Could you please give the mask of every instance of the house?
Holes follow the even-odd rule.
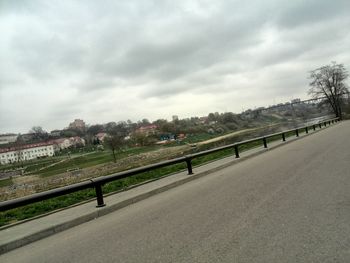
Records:
[[[36,134],[34,133],[28,133],[20,135],[21,139],[25,142],[29,142],[35,140],[36,136]]]
[[[206,116],[202,116],[204,117],[200,117],[199,120],[201,124],[208,124],[208,117]]]
[[[0,136],[0,144],[6,144],[16,142],[18,135],[16,134],[3,134],[1,135]]]
[[[55,152],[66,149],[73,146],[84,146],[85,144],[85,140],[78,136],[74,136],[76,137],[65,138],[61,138],[52,140],[50,140],[50,143],[52,143],[54,147]]]
[[[60,136],[62,131],[60,130],[54,130],[50,132],[50,135],[53,137],[59,137]]]
[[[53,145],[54,149],[55,152],[68,148],[71,146],[71,141],[67,138],[57,138],[59,139],[55,139],[50,141]]]
[[[85,146],[85,140],[82,138],[78,136],[74,136],[76,137],[70,137],[69,139],[71,146],[79,147],[80,146]]]
[[[54,155],[54,150],[53,143],[49,142],[41,142],[43,143],[38,143],[22,145],[20,146],[0,149],[0,164],[7,164],[22,161],[45,157]]]
[[[153,124],[149,125],[142,126],[137,129],[136,128],[136,132],[144,134],[148,135],[147,136],[156,134],[156,132],[158,128],[158,126]]]
[[[186,138],[186,135],[182,133],[178,134],[177,138],[178,140],[182,140]]]
[[[97,140],[98,138],[98,141],[103,143],[106,137],[108,137],[108,134],[104,132],[100,132],[96,134],[95,137]]]

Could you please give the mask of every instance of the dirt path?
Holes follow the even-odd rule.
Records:
[[[197,143],[199,145],[203,145],[215,142],[229,138],[234,137],[241,134],[259,129],[260,128],[250,128],[252,129],[247,129],[241,130],[234,132],[221,136],[211,139]]]

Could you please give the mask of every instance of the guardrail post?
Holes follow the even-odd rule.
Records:
[[[305,131],[307,135],[308,133],[308,127],[305,127]]]
[[[313,126],[313,130],[315,131],[316,130],[316,126],[314,124]]]
[[[235,158],[239,158],[240,156],[239,157],[239,152],[238,145],[235,145],[234,148],[235,154]]]
[[[331,121],[328,122],[330,126],[331,122]]]
[[[322,124],[320,122],[319,124],[319,128],[321,129],[322,128]]]
[[[324,122],[324,126],[326,127],[327,126],[327,122]]]
[[[189,158],[187,158],[186,161],[188,171],[188,175],[189,175],[193,174],[192,167],[191,159]]]
[[[97,206],[95,207],[104,207],[105,205],[103,198],[102,187],[101,189],[101,184],[95,184],[95,189],[97,201]]]
[[[299,133],[298,129],[295,130],[296,136],[297,137],[299,137]]]
[[[264,136],[263,141],[264,148],[267,148],[267,141],[265,137]]]
[[[285,134],[286,133],[282,133],[282,141],[286,141]]]

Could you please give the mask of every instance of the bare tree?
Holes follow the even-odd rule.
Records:
[[[22,168],[24,167],[24,156],[23,147],[25,143],[24,142],[20,134],[14,144],[15,153],[17,157],[17,162],[19,162],[20,163]]]
[[[117,159],[116,156],[117,152],[122,150],[125,145],[125,142],[124,137],[117,134],[113,134],[115,135],[108,136],[105,141],[106,145],[111,149],[114,161],[115,163]]]
[[[310,73],[309,79],[311,79],[309,93],[314,98],[320,98],[325,97],[327,101],[331,107],[334,113],[337,117],[342,118],[342,106],[341,108],[343,97],[344,95],[349,92],[346,86],[345,81],[349,75],[343,64],[336,64],[336,62],[333,62],[329,65],[323,66],[312,71]]]
[[[41,126],[33,126],[29,132],[30,133],[32,133],[34,135],[33,140],[35,141],[39,141],[48,139],[48,133],[44,130],[43,129]]]
[[[135,132],[133,133],[132,133],[131,137],[132,139],[137,145],[142,146],[148,145],[150,140],[149,141],[149,136],[148,138],[147,134],[140,132]]]

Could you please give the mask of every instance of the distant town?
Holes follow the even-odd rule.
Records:
[[[161,145],[183,140],[189,134],[199,134],[203,133],[212,134],[223,134],[230,131],[234,131],[243,128],[255,127],[260,122],[264,122],[273,118],[283,121],[292,118],[305,118],[316,115],[321,111],[327,111],[326,107],[312,103],[300,103],[300,99],[295,99],[290,102],[277,104],[266,108],[262,107],[253,110],[249,109],[239,114],[235,114],[230,112],[222,113],[211,113],[206,116],[181,119],[176,115],[172,116],[172,121],[161,119],[151,122],[146,119],[136,122],[129,121],[109,122],[105,124],[99,124],[87,125],[82,119],[76,119],[69,124],[68,127],[61,130],[53,130],[48,132],[43,128],[39,126],[33,126],[27,134],[0,134],[0,164],[3,165],[54,156],[68,149],[79,149],[92,146],[96,149],[103,149],[108,146],[107,139],[115,136],[119,136],[118,144],[121,146],[130,145],[134,146]],[[109,144],[113,149],[113,144]]]

